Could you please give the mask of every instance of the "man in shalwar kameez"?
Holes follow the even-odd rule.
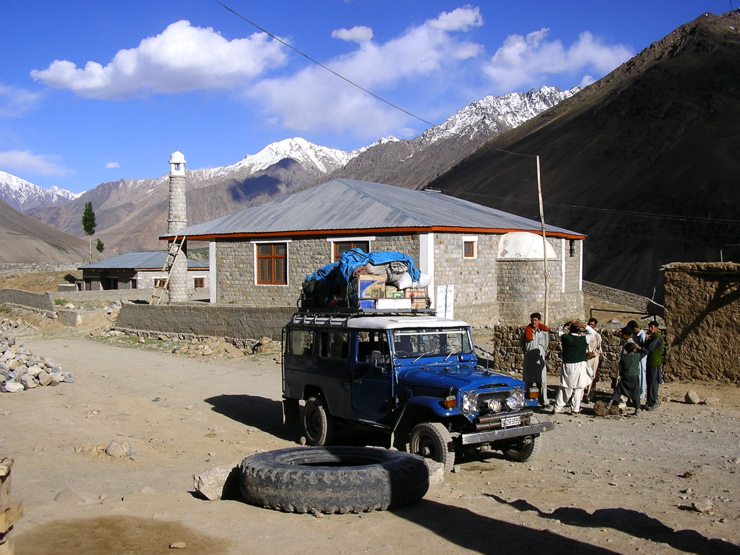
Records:
[[[562,328],[558,330],[561,339],[563,363],[560,384],[553,412],[558,413],[563,412],[566,405],[570,406],[571,413],[576,414],[580,413],[580,405],[583,392],[583,388],[587,387],[591,382],[586,362],[588,350],[588,342],[586,336],[581,335],[581,330],[585,328],[581,323],[573,321],[565,325],[568,329],[568,334]],[[586,326],[585,330],[588,335],[595,332],[590,326]]]
[[[542,323],[540,313],[533,313],[530,317],[530,324],[526,326],[520,338],[520,346],[524,353],[523,372],[522,380],[526,383],[528,388],[535,385],[540,389],[539,401],[541,406],[548,406],[547,385],[547,379],[546,352],[549,345],[549,328]]]

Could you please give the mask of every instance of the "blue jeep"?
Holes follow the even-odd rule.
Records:
[[[502,451],[507,460],[528,461],[538,449],[540,433],[553,429],[552,422],[539,422],[530,407],[537,406],[536,391],[530,399],[522,381],[478,366],[470,327],[466,322],[438,317],[429,311],[386,313],[378,311],[355,311],[350,314],[297,312],[284,328],[282,366],[284,423],[298,424],[300,415],[300,401],[304,401],[303,425],[306,442],[311,445],[331,445],[336,425],[363,425],[385,430],[391,437],[390,444],[440,462],[449,471],[455,462],[455,454],[477,449]]]

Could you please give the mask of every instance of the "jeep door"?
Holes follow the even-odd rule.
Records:
[[[387,331],[383,330],[352,331],[352,338],[354,355],[352,362],[352,407],[357,413],[356,420],[367,420],[387,424],[391,421],[390,417],[395,406],[393,371],[387,337]]]

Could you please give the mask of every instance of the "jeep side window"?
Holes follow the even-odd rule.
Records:
[[[357,333],[357,362],[370,362],[370,356],[373,351],[379,351],[383,357],[387,357],[389,354],[386,331],[362,331]]]
[[[289,349],[288,354],[300,356],[305,356],[310,357],[312,354],[312,350],[314,339],[314,335],[312,330],[308,330],[294,329],[289,332],[289,337],[288,341]]]
[[[329,331],[320,331],[320,357],[337,360],[347,360],[349,351],[349,344],[347,332]]]

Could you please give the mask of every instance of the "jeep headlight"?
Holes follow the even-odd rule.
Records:
[[[477,412],[477,405],[478,397],[475,392],[467,392],[462,394],[461,408],[463,413],[467,414],[471,414]]]
[[[502,403],[500,399],[494,398],[492,398],[487,401],[487,405],[490,410],[494,413],[497,413],[501,411],[502,407]]]
[[[516,410],[522,408],[524,405],[524,391],[521,389],[514,389],[506,400],[506,406],[511,410]]]

